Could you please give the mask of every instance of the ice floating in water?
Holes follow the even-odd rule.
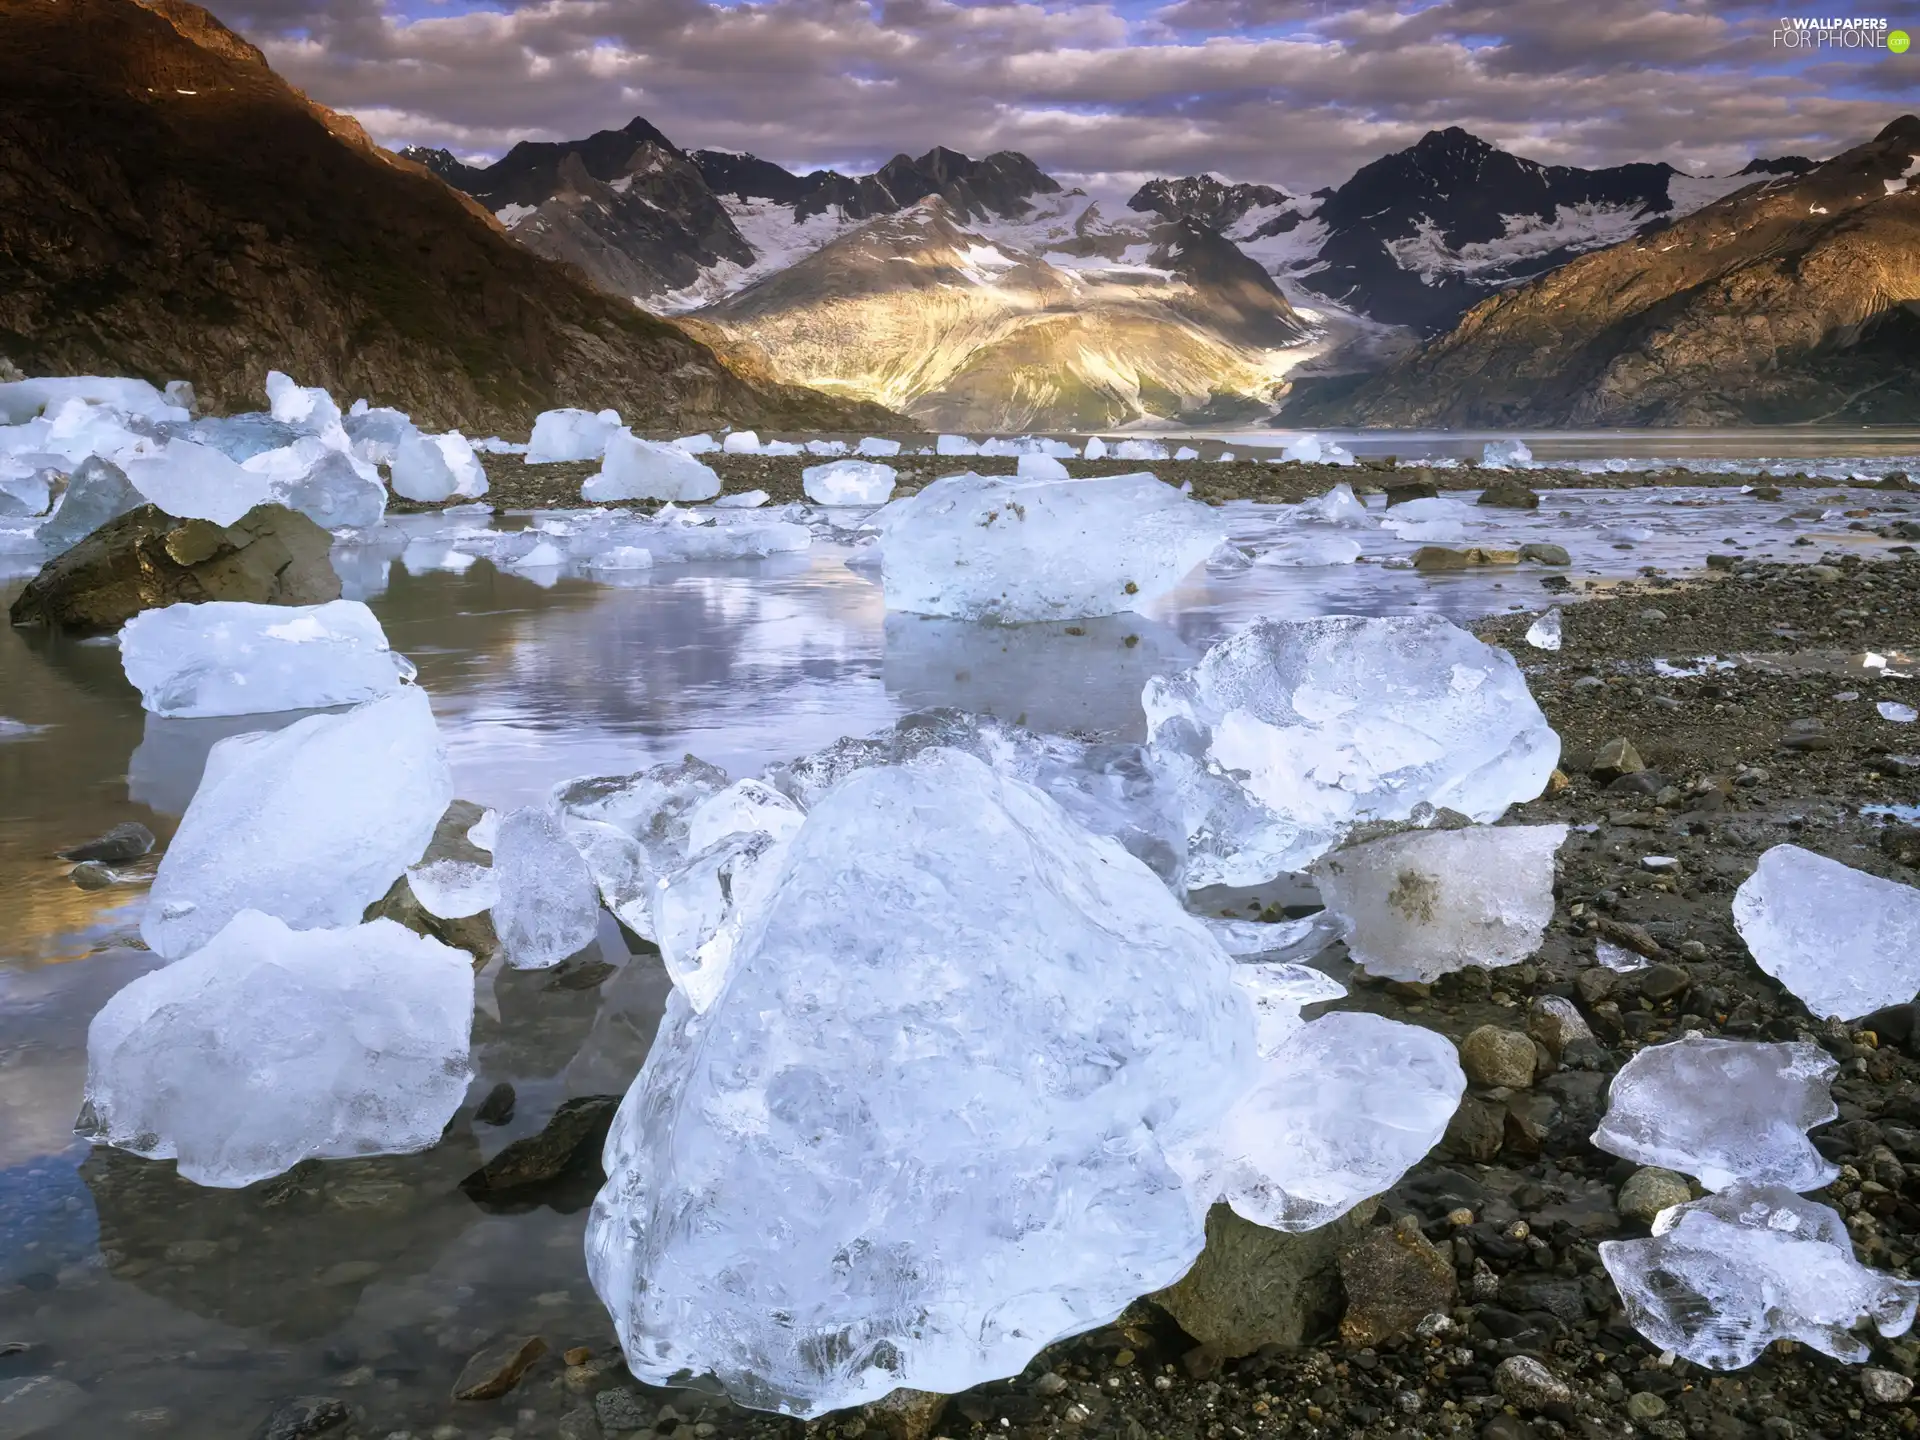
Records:
[[[597,571],[626,572],[650,569],[653,563],[651,551],[633,546],[616,546],[609,549],[595,553],[588,559],[589,567]]]
[[[1248,921],[1212,916],[1201,917],[1212,935],[1228,954],[1236,956],[1282,957],[1287,960],[1309,959],[1339,938],[1338,926],[1323,913],[1290,921],[1270,922]],[[1336,987],[1338,993],[1345,994],[1344,989]]]
[[[1562,622],[1561,611],[1557,608],[1551,608],[1534,620],[1525,634],[1525,641],[1531,647],[1545,651],[1559,651],[1562,646]]]
[[[1362,553],[1361,543],[1347,536],[1302,534],[1282,537],[1270,548],[1264,550],[1254,558],[1253,565],[1269,567],[1302,567],[1352,564],[1359,560]]]
[[[1429,981],[1471,965],[1491,968],[1520,963],[1536,952],[1554,912],[1554,857],[1569,828],[1564,825],[1481,827],[1406,833],[1347,848],[1320,858],[1313,872],[1326,905],[1339,918],[1350,955],[1373,975],[1403,981]]]
[[[457,859],[442,859],[411,868],[407,873],[409,886],[415,898],[427,913],[441,919],[465,918],[491,909],[499,899],[499,887],[491,867]]]
[[[1294,510],[1299,519],[1334,525],[1353,527],[1371,527],[1376,522],[1348,483],[1342,481],[1325,494],[1302,502]]]
[[[1487,442],[1484,446],[1481,463],[1483,467],[1503,469],[1518,465],[1525,465],[1533,459],[1530,449],[1522,441],[1516,439]]]
[[[464,437],[457,432],[430,436],[416,432],[399,441],[390,469],[392,487],[397,495],[416,501],[435,504],[455,497],[474,498],[486,493],[488,485],[483,466]]]
[[[808,498],[818,504],[832,506],[852,505],[873,506],[885,504],[891,496],[897,477],[893,467],[876,462],[848,459],[804,468],[803,473],[803,489]]]
[[[1712,1370],[1735,1370],[1754,1363],[1774,1339],[1793,1339],[1842,1361],[1860,1363],[1870,1358],[1870,1346],[1852,1331],[1867,1319],[1887,1338],[1907,1333],[1920,1303],[1920,1284],[1859,1265],[1840,1213],[1779,1187],[1739,1184],[1724,1193],[1665,1209],[1654,1220],[1652,1239],[1602,1242],[1599,1256],[1622,1297],[1630,1324],[1654,1346]]]
[[[150,948],[173,960],[205,943],[243,909],[258,909],[300,928],[351,926],[423,852],[453,795],[449,765],[424,691],[407,685],[385,698],[343,713],[308,717],[275,732],[238,735],[214,745],[197,791],[159,867],[140,931]]]
[[[582,521],[563,540],[570,554],[593,563],[602,554],[624,546],[648,551],[654,565],[683,562],[748,559],[804,551],[812,545],[812,535],[802,524],[743,517],[726,524],[697,523],[714,517],[664,509],[651,519],[626,511]]]
[[[854,453],[861,456],[884,458],[897,456],[902,449],[900,441],[878,437],[863,437],[855,448]]]
[[[722,481],[710,467],[673,445],[656,443],[633,436],[630,430],[615,431],[606,444],[602,470],[582,483],[582,498],[595,503],[624,500],[645,499],[685,502],[708,500],[720,493]]]
[[[653,939],[652,899],[654,882],[686,861],[690,814],[704,801],[728,786],[727,772],[690,756],[627,776],[584,777],[557,785],[551,797],[568,835],[584,859],[607,909],[644,939]]]
[[[592,873],[553,812],[543,806],[517,809],[501,817],[493,846],[493,874],[499,897],[490,909],[506,962],[516,969],[550,968],[580,951],[596,938],[601,902]]]
[[[365,529],[379,524],[384,516],[388,491],[371,464],[316,437],[302,437],[288,447],[263,452],[244,461],[241,467],[268,480],[271,500],[305,514],[326,529]]]
[[[1881,718],[1893,723],[1906,724],[1913,723],[1920,715],[1913,707],[1901,703],[1889,701],[1881,701],[1876,704],[1876,709]]]
[[[1199,1204],[1223,1198],[1242,1218],[1280,1231],[1306,1231],[1328,1224],[1360,1202],[1389,1188],[1440,1141],[1467,1086],[1453,1044],[1433,1031],[1363,1013],[1337,1012],[1293,1028],[1264,1060],[1256,1083],[1215,1130],[1175,1158]]]
[[[412,665],[392,653],[376,616],[360,601],[338,600],[311,607],[234,602],[183,603],[142,612],[124,624],[118,638],[127,679],[142,692],[142,707],[157,714],[178,717],[226,716],[356,704],[386,696],[414,673]]]
[[[1058,458],[1043,454],[1024,454],[1018,457],[1016,469],[1018,476],[1024,479],[1047,480],[1065,480],[1071,477],[1067,468]]]
[[[1435,616],[1371,618],[1336,616],[1293,621],[1262,620],[1219,643],[1190,672],[1151,680],[1143,695],[1155,763],[1173,791],[1190,841],[1188,884],[1253,885],[1310,864],[1360,819],[1407,819],[1420,803],[1454,809],[1482,822],[1493,822],[1509,805],[1538,796],[1557,762],[1560,747],[1511,656]]]
[[[120,467],[131,484],[164,512],[182,519],[205,519],[221,525],[230,525],[256,506],[272,500],[270,479],[232,461],[218,451],[189,441],[168,439],[147,453],[123,454]]]
[[[1732,908],[1735,925],[1760,968],[1786,986],[1816,1016],[1855,1019],[1882,1008],[1912,1000],[1920,986],[1920,891],[1852,868],[1797,846],[1782,844],[1769,849],[1735,895]]]
[[[1203,1220],[1164,1153],[1207,1132],[1254,1075],[1254,1023],[1223,954],[1155,879],[1111,841],[1090,837],[1041,794],[961,754],[934,752],[915,764],[864,770],[824,797],[791,842],[777,887],[737,945],[724,991],[699,1019],[676,990],[646,1063],[614,1122],[587,1239],[590,1278],[612,1315],[634,1376],[658,1384],[683,1371],[711,1372],[738,1402],[806,1417],[874,1400],[900,1386],[950,1393],[1019,1371],[1049,1342],[1114,1318],[1133,1299],[1178,1279],[1202,1248]]]
[[[594,412],[571,408],[544,411],[536,417],[525,459],[526,464],[599,460],[605,454],[610,438],[623,428],[619,412],[611,409]]]
[[[177,1158],[180,1176],[207,1187],[236,1188],[282,1173],[302,1160],[416,1152],[436,1145],[467,1090],[474,981],[470,956],[383,919],[350,928],[296,931],[277,918],[250,909],[240,911],[194,954],[141,976],[111,997],[89,1026],[85,1101],[79,1128],[91,1138],[153,1159]]]
[[[715,508],[728,509],[743,509],[758,508],[767,504],[771,497],[766,491],[759,489],[719,495],[711,502]]]
[[[1060,481],[964,475],[940,479],[888,508],[883,530],[887,608],[974,620],[1014,622],[1094,617],[1139,609],[1175,586],[1226,538],[1218,520],[1208,509],[1147,474]]]
[[[1811,1144],[1805,1132],[1834,1118],[1839,1113],[1828,1089],[1839,1065],[1811,1042],[1768,1043],[1712,1038],[1691,1031],[1681,1040],[1640,1050],[1612,1081],[1608,1109],[1592,1139],[1597,1147],[1630,1160],[1695,1175],[1708,1190],[1722,1190],[1739,1181],[1805,1191],[1825,1185],[1839,1173]]]

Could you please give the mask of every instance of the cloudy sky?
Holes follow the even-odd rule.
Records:
[[[1802,57],[1774,47],[1771,34],[1793,11],[1699,0],[1443,0],[1341,5],[1320,0],[980,0],[775,0],[732,4],[669,0],[210,0],[214,12],[262,46],[280,71],[323,103],[355,113],[383,143],[443,145],[465,156],[497,155],[520,139],[571,139],[643,114],[682,146],[746,150],[798,168],[872,169],[897,151],[1021,149],[1055,175],[1125,183],[1150,174],[1202,172],[1305,188],[1342,181],[1359,164],[1456,123],[1538,161],[1592,165],[1661,158],[1696,173],[1735,169],[1756,154],[1826,154],[1867,137],[1920,96],[1920,46],[1904,54],[1844,52]],[[1799,13],[1879,15],[1875,8],[1821,6]]]

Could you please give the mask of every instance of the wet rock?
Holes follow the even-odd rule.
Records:
[[[1590,765],[1590,772],[1593,777],[1604,782],[1610,782],[1626,775],[1642,772],[1647,768],[1637,751],[1630,741],[1622,737],[1607,741],[1596,753]]]
[[[1874,1366],[1861,1370],[1860,1387],[1865,1398],[1871,1403],[1885,1405],[1905,1404],[1914,1391],[1914,1380],[1904,1375]]]
[[[351,1424],[354,1417],[349,1405],[333,1397],[309,1397],[292,1398],[277,1405],[253,1433],[253,1440],[306,1440],[310,1437],[332,1434]]]
[[[891,1440],[927,1440],[941,1420],[950,1396],[908,1388],[899,1388],[880,1400],[863,1407],[861,1412],[869,1430],[879,1429]]]
[[[1404,1216],[1392,1226],[1376,1226],[1366,1230],[1339,1254],[1339,1270],[1349,1303],[1340,1324],[1341,1339],[1350,1347],[1372,1346],[1390,1338],[1409,1335],[1428,1315],[1450,1311],[1459,1289],[1451,1260],[1422,1236],[1416,1217]]]
[[[1429,478],[1390,481],[1384,487],[1387,508],[1416,500],[1438,498],[1440,492],[1433,480]]]
[[[564,1102],[540,1133],[514,1142],[461,1182],[462,1189],[474,1198],[491,1197],[555,1181],[587,1155],[597,1155],[621,1100],[617,1095],[578,1097]]]
[[[547,1353],[548,1347],[543,1337],[514,1337],[485,1347],[468,1360],[453,1388],[453,1398],[457,1401],[485,1401],[499,1398],[515,1388],[532,1365]]]
[[[602,1429],[610,1435],[652,1429],[653,1412],[646,1404],[639,1392],[624,1386],[601,1391],[594,1399],[594,1413]]]
[[[448,920],[431,914],[419,903],[404,872],[381,899],[369,906],[363,917],[366,922],[386,917],[417,933],[470,953],[478,964],[486,962],[499,944],[489,912]],[[467,839],[467,833],[485,815],[485,808],[473,802],[455,799],[444,812],[425,851],[417,863],[423,865],[444,859],[479,865],[492,865],[492,856]]]
[[[1507,1111],[1504,1104],[1468,1094],[1462,1101],[1447,1129],[1443,1142],[1452,1153],[1476,1161],[1491,1161],[1500,1151],[1506,1139]]]
[[[293,605],[316,604],[340,598],[340,581],[330,562],[331,534],[301,513],[276,505],[259,505],[228,527],[201,520],[180,521],[147,504],[117,517],[44,565],[11,606],[11,623],[85,630],[113,629],[143,610],[184,602],[227,601]]]
[[[1587,1315],[1585,1295],[1581,1282],[1577,1278],[1538,1271],[1524,1270],[1511,1272],[1500,1281],[1499,1299],[1502,1306],[1517,1313],[1546,1313],[1568,1326],[1580,1323]]]
[[[1533,1083],[1536,1066],[1536,1056],[1533,1039],[1527,1034],[1490,1025],[1483,1025],[1470,1032],[1460,1044],[1461,1065],[1471,1083],[1485,1088],[1504,1087],[1522,1090]]]
[[[1649,1226],[1660,1211],[1674,1205],[1689,1202],[1693,1197],[1687,1177],[1660,1167],[1643,1167],[1633,1173],[1621,1187],[1616,1202],[1616,1207],[1624,1218]]]
[[[1639,990],[1643,997],[1657,1004],[1672,999],[1686,991],[1692,983],[1691,974],[1683,967],[1661,962],[1640,973]]]
[[[1420,547],[1411,559],[1415,570],[1425,572],[1442,572],[1463,570],[1481,566],[1518,564],[1520,557],[1518,550],[1476,546],[1457,549],[1432,545]]]
[[[1527,1026],[1528,1035],[1541,1044],[1556,1063],[1570,1066],[1598,1059],[1598,1047],[1590,1027],[1572,1002],[1562,996],[1544,995],[1535,998],[1529,1008]]]
[[[514,1088],[510,1083],[502,1081],[494,1086],[476,1109],[475,1118],[478,1122],[494,1126],[506,1125],[512,1118],[515,1110],[517,1098]]]
[[[1570,1387],[1540,1361],[1529,1356],[1509,1356],[1496,1367],[1494,1374],[1495,1386],[1501,1396],[1518,1409],[1532,1411],[1542,1410],[1551,1405],[1571,1404],[1572,1394]]]
[[[153,849],[156,839],[147,827],[136,822],[122,822],[94,839],[59,852],[59,858],[77,862],[125,863],[143,857]]]
[[[120,882],[120,876],[109,867],[97,861],[87,861],[75,866],[67,875],[71,883],[83,891],[95,891],[107,889]]]
[[[1571,564],[1570,554],[1565,548],[1557,544],[1541,542],[1530,542],[1521,546],[1519,550],[1519,558],[1523,561],[1552,566],[1567,566]]]
[[[1665,1415],[1669,1407],[1665,1400],[1650,1391],[1640,1391],[1629,1395],[1625,1407],[1628,1417],[1636,1423],[1647,1424]]]
[[[1900,864],[1910,866],[1920,866],[1920,827],[1904,825],[1891,825],[1881,832],[1879,843],[1881,851]]]
[[[1332,1328],[1340,1313],[1339,1251],[1367,1231],[1379,1206],[1370,1199],[1327,1226],[1300,1233],[1279,1232],[1244,1220],[1225,1204],[1214,1204],[1207,1218],[1205,1250],[1179,1283],[1150,1297],[1170,1313],[1186,1332],[1227,1360],[1248,1354],[1269,1343],[1293,1349]]]
[[[7,1440],[23,1440],[29,1436],[73,1433],[61,1426],[87,1405],[88,1393],[72,1383],[49,1375],[42,1374],[0,1381],[0,1436]]]
[[[1501,479],[1489,484],[1481,494],[1476,503],[1488,507],[1531,510],[1539,508],[1540,500],[1538,494],[1521,482],[1513,479]]]

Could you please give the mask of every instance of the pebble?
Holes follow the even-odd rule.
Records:
[[[1536,1065],[1536,1056],[1533,1039],[1528,1034],[1491,1025],[1483,1025],[1470,1032],[1460,1044],[1460,1057],[1463,1070],[1473,1084],[1485,1087],[1528,1088],[1533,1082]]]
[[[1494,1378],[1496,1387],[1503,1398],[1522,1410],[1539,1410],[1551,1405],[1571,1403],[1572,1389],[1538,1360],[1528,1356],[1516,1355],[1503,1360],[1495,1370]]]
[[[602,1391],[594,1398],[594,1412],[602,1429],[609,1432],[634,1431],[651,1428],[652,1419],[638,1392],[623,1386]]]
[[[1642,1391],[1631,1394],[1626,1401],[1626,1410],[1630,1419],[1643,1424],[1659,1418],[1666,1413],[1668,1406],[1666,1401],[1651,1392]]]
[[[1607,741],[1595,755],[1589,771],[1597,780],[1610,781],[1625,775],[1639,773],[1646,769],[1644,762],[1630,741],[1622,737]]]
[[[1644,1167],[1634,1172],[1620,1188],[1615,1206],[1625,1218],[1649,1225],[1660,1211],[1670,1206],[1688,1202],[1692,1197],[1688,1180],[1675,1172],[1659,1167]]]
[[[1860,1383],[1862,1391],[1868,1401],[1877,1404],[1901,1404],[1909,1399],[1914,1389],[1914,1380],[1895,1372],[1869,1366],[1860,1373]]]

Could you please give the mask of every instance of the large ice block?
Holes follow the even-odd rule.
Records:
[[[1871,875],[1798,846],[1783,843],[1765,851],[1752,875],[1737,890],[1732,905],[1735,924],[1760,969],[1779,980],[1818,1017],[1858,1018],[1881,1008],[1911,1001],[1920,989],[1920,890]]]
[[[153,951],[171,960],[189,954],[244,909],[259,909],[300,929],[353,925],[407,867],[419,859],[453,796],[450,768],[426,694],[415,686],[405,686],[384,698],[342,713],[311,716],[272,733],[238,735],[214,745],[199,785],[155,877],[141,934]]]
[[[416,1152],[436,1145],[467,1090],[474,982],[470,956],[385,919],[341,929],[295,930],[273,916],[249,909],[238,912],[194,954],[139,977],[113,996],[90,1023],[82,1133],[152,1159],[177,1158],[179,1174],[200,1185],[235,1189],[284,1172],[302,1160]]]
[[[439,503],[453,498],[474,499],[486,493],[488,486],[485,470],[468,441],[459,432],[431,435],[414,432],[403,437],[396,445],[389,471],[393,492],[407,499],[425,503]]]
[[[1469,966],[1492,968],[1520,963],[1535,953],[1554,912],[1555,856],[1569,829],[1563,825],[1481,827],[1409,832],[1342,849],[1321,858],[1312,869],[1324,902],[1340,922],[1351,957],[1375,976],[1404,981],[1429,981]]]
[[[817,504],[832,506],[876,506],[885,504],[891,496],[897,476],[894,467],[873,461],[845,459],[805,468],[802,473],[804,493]]]
[[[1920,1283],[1865,1267],[1855,1259],[1850,1236],[1838,1211],[1779,1187],[1736,1184],[1724,1193],[1665,1209],[1655,1218],[1651,1239],[1602,1242],[1599,1255],[1624,1302],[1629,1321],[1656,1349],[1670,1351],[1708,1369],[1727,1371],[1751,1365],[1774,1339],[1794,1339],[1839,1360],[1860,1364],[1870,1357],[1869,1345],[1854,1331],[1867,1320],[1886,1338],[1908,1332],[1920,1300]]]
[[[272,419],[310,433],[320,433],[342,423],[342,413],[329,392],[322,387],[301,387],[289,376],[276,370],[268,372],[265,385]]]
[[[653,933],[664,967],[697,1013],[708,1010],[724,984],[739,938],[769,896],[787,847],[765,831],[733,832],[694,853],[685,864],[654,881],[652,901]]]
[[[714,470],[675,445],[656,443],[633,436],[630,430],[620,429],[607,440],[601,471],[582,483],[582,497],[592,503],[645,499],[686,502],[710,500],[721,492],[722,482]]]
[[[229,526],[256,506],[273,500],[271,483],[265,476],[249,470],[214,449],[186,440],[169,440],[122,455],[120,465],[127,479],[142,495],[166,513],[184,519],[202,519]]]
[[[110,461],[91,456],[79,464],[51,517],[39,527],[38,536],[50,557],[61,554],[108,522],[149,502],[129,482],[123,471]]]
[[[862,770],[823,798],[791,841],[773,894],[741,937],[724,990],[701,1017],[676,990],[646,1065],[615,1120],[587,1237],[590,1278],[611,1312],[633,1374],[651,1383],[710,1370],[739,1402],[807,1417],[876,1399],[899,1386],[948,1393],[1018,1371],[1049,1342],[1113,1319],[1134,1298],[1176,1280],[1201,1249],[1204,1227],[1164,1152],[1210,1129],[1253,1076],[1254,1025],[1225,956],[1159,883],[1111,841],[1090,837],[1041,794],[965,755],[936,750],[912,764]]]
[[[593,942],[599,923],[600,897],[588,865],[568,837],[559,817],[545,806],[517,808],[501,817],[493,846],[493,877],[499,896],[492,906],[492,919],[507,963],[517,969],[551,968]]]
[[[378,525],[384,517],[387,491],[373,465],[317,437],[303,436],[287,447],[261,452],[242,462],[242,468],[267,479],[271,500],[303,513],[327,529],[363,529]]]
[[[142,612],[123,626],[118,641],[127,678],[142,694],[143,707],[157,714],[178,717],[227,716],[357,704],[391,694],[414,669],[392,651],[374,613],[359,601],[339,600],[311,606],[284,606],[238,602],[183,603]]]
[[[1598,1148],[1634,1161],[1694,1175],[1710,1190],[1723,1190],[1739,1180],[1805,1192],[1827,1184],[1839,1172],[1810,1142],[1806,1131],[1833,1119],[1839,1113],[1829,1089],[1839,1064],[1811,1042],[1770,1043],[1708,1037],[1692,1031],[1679,1040],[1646,1048],[1635,1054],[1613,1079],[1607,1110],[1592,1138]]]
[[[1175,586],[1227,538],[1214,512],[1147,474],[1067,480],[1036,480],[968,474],[940,479],[884,511],[884,587],[888,609],[1007,623],[1102,616],[1140,609]]]
[[[67,376],[36,378],[0,383],[0,424],[19,424],[56,410],[63,404],[73,400],[155,420],[175,420],[183,423],[190,419],[189,413],[170,402],[162,391],[148,381],[123,377]]]
[[[1406,820],[1420,804],[1454,809],[1484,823],[1541,792],[1558,759],[1559,745],[1512,658],[1439,617],[1263,619],[1212,647],[1198,665],[1183,675],[1153,679],[1142,694],[1155,758],[1185,820],[1191,841],[1189,884],[1253,885],[1310,864],[1359,820]]]
[[[542,412],[536,417],[525,459],[526,464],[598,460],[605,455],[610,438],[623,428],[618,411],[610,409],[594,412],[569,407]]]

